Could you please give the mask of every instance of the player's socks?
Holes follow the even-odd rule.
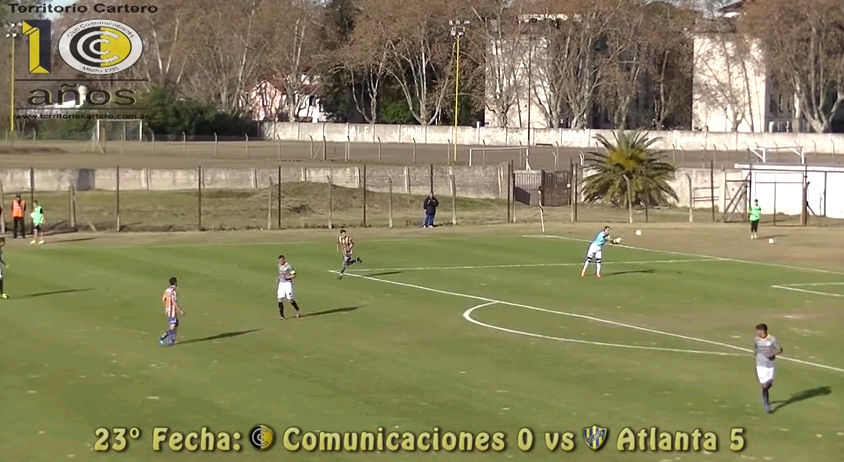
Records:
[[[300,316],[299,311],[299,307],[296,301],[291,301],[291,305],[292,305],[295,311],[295,316],[298,318]]]
[[[770,413],[771,412],[769,400],[769,390],[766,388],[762,390],[762,399],[763,407],[766,413]]]
[[[5,294],[4,286],[4,282],[3,278],[0,278],[0,294]]]
[[[359,257],[357,257],[356,260],[357,263],[362,264],[363,262],[361,258]]]
[[[278,306],[279,318],[283,320],[285,319],[284,314],[284,305],[282,302],[278,302]]]
[[[601,277],[601,271],[602,265],[599,261],[597,264],[596,262],[596,277],[599,278]]]

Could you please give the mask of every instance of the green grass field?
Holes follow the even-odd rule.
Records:
[[[660,244],[661,235],[604,250],[604,279],[579,277],[585,244],[557,231],[558,237],[524,237],[533,233],[506,228],[494,234],[425,231],[357,236],[364,264],[340,282],[332,272],[339,264],[331,231],[309,231],[307,238],[285,233],[223,241],[200,234],[178,239],[66,241],[38,248],[12,241],[4,253],[6,285],[11,298],[0,303],[0,383],[3,389],[4,461],[348,460],[444,460],[713,461],[839,461],[844,450],[844,400],[840,386],[844,373],[840,335],[843,272],[786,267],[789,237],[783,238],[773,263],[753,264],[724,248],[708,246],[731,232],[714,230],[706,240],[685,233],[686,251],[678,255]],[[280,435],[294,425],[308,431],[400,431],[504,432],[506,447],[503,453],[381,452],[289,454]],[[153,427],[165,426],[178,431],[210,430],[246,433],[255,424],[270,424],[278,439],[270,450],[256,453],[242,436],[240,453],[153,452]],[[718,435],[718,452],[617,452],[616,439],[624,427],[639,429],[655,426],[664,431],[708,431]],[[749,347],[756,323],[766,321],[785,347],[773,393],[775,413],[763,414]],[[276,256],[283,251],[298,270],[296,293],[305,317],[279,322],[275,306]],[[157,345],[157,337],[167,327],[159,297],[171,275],[179,277],[181,303],[187,313],[180,328],[181,344],[168,348]],[[121,452],[94,453],[96,428],[139,427],[142,435]],[[545,432],[573,432],[574,454],[549,451],[545,446]],[[591,424],[609,428],[609,439],[598,453],[588,448],[580,431]],[[523,426],[535,433],[534,450],[520,451],[516,437]],[[744,451],[729,451],[731,428],[744,428]],[[596,229],[573,233],[574,238],[590,238]]]

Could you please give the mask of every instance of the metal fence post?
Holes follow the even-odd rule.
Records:
[[[394,224],[393,223],[393,184],[391,176],[388,180],[389,189],[388,190],[388,224],[389,228],[393,228]]]
[[[333,230],[332,215],[332,210],[333,206],[332,203],[332,199],[333,188],[331,176],[327,176],[328,184],[328,228]]]
[[[186,136],[185,132],[182,132],[182,150],[183,156],[186,156],[187,155],[186,150]]]
[[[456,200],[456,185],[455,176],[452,170],[449,176],[450,178],[450,184],[452,204],[452,225],[457,225]]]
[[[34,168],[30,167],[30,206],[34,208],[35,197],[34,199],[35,193],[35,183]],[[34,235],[34,223],[32,218],[30,216],[30,233]]]
[[[197,183],[198,188],[197,192],[198,202],[198,210],[197,208],[198,216],[198,230],[201,231],[203,230],[202,223],[202,189],[203,183],[202,179],[203,175],[203,171],[200,165],[198,168],[198,185]]]
[[[116,169],[116,201],[115,205],[116,209],[116,231],[119,232],[121,231],[120,206],[120,169],[119,165]]]
[[[362,221],[363,227],[366,228],[367,226],[367,176],[366,178],[367,170],[367,166],[365,163],[362,167],[362,185],[363,189],[362,194],[363,200],[363,204],[362,213],[363,211]]]
[[[716,221],[715,200],[714,169],[714,162],[710,160],[710,186],[711,192],[710,196],[711,200],[711,214],[712,222],[715,223]]]
[[[282,167],[278,165],[278,172],[277,195],[277,219],[278,229],[280,230],[282,226]]]

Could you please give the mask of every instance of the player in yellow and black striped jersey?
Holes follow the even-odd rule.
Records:
[[[363,263],[360,257],[353,257],[353,251],[355,244],[355,242],[345,229],[341,229],[340,232],[337,243],[338,249],[343,255],[343,263],[338,275],[338,279],[342,279],[345,272],[349,266],[358,263],[358,264]]]

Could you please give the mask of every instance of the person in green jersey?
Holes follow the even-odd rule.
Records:
[[[761,208],[759,205],[758,200],[754,200],[753,204],[750,210],[750,221],[751,239],[757,239],[757,235],[759,222],[761,217]]]
[[[43,235],[42,226],[44,222],[44,212],[38,201],[34,201],[34,207],[33,211],[31,215],[33,226],[33,239],[30,244],[35,244],[36,242],[39,244],[44,244],[44,240]]]

